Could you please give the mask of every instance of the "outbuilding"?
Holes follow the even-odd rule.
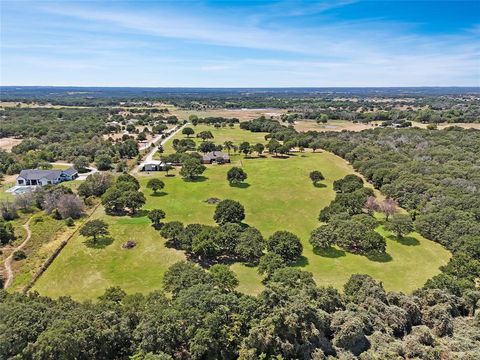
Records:
[[[151,160],[151,161],[144,163],[143,163],[141,167],[142,171],[161,171],[165,170],[165,166],[166,164],[164,162],[156,160]]]

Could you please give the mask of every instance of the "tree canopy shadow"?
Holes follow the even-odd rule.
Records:
[[[199,182],[203,182],[209,179],[207,178],[209,177],[203,176],[198,176],[192,179],[184,179],[185,182],[190,182],[194,183]]]
[[[308,258],[302,255],[295,261],[294,266],[304,267],[308,265],[309,263]]]
[[[31,214],[35,212],[35,208],[31,207],[27,207],[29,208],[20,209],[20,212],[24,214]]]
[[[318,248],[314,248],[314,254],[324,257],[331,258],[337,258],[346,256],[346,252],[342,250],[334,247],[329,247],[331,248],[324,249]]]
[[[384,263],[392,261],[393,259],[390,254],[386,253],[377,253],[379,254],[375,254],[367,255],[367,258],[372,261]]]
[[[130,214],[131,219],[132,218],[135,218],[144,217],[148,215],[149,211],[147,210],[141,209],[143,210],[139,210],[132,214]]]
[[[408,246],[416,246],[420,245],[420,241],[417,239],[413,237],[409,236],[399,237],[393,236],[389,236],[388,238],[397,242],[403,245]]]
[[[250,187],[250,184],[249,183],[241,182],[242,183],[237,183],[235,184],[233,183],[229,185],[232,187],[243,189]]]
[[[150,194],[153,197],[162,197],[168,195],[168,193],[163,191],[159,192],[158,192]]]
[[[85,245],[90,248],[97,249],[102,249],[112,244],[114,240],[112,237],[108,236],[104,236],[104,237],[98,237],[95,243],[92,238],[85,241],[84,242]]]
[[[313,187],[320,188],[325,188],[328,186],[322,183],[317,182],[317,183],[312,184],[315,186]]]

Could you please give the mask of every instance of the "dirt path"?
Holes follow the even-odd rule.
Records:
[[[13,280],[13,271],[11,266],[13,258],[14,253],[19,250],[23,249],[30,240],[31,236],[31,231],[29,226],[30,220],[31,222],[32,217],[22,226],[25,228],[27,235],[26,239],[18,246],[15,248],[13,250],[10,254],[6,259],[4,263],[5,268],[7,277],[6,276],[4,287],[6,289],[10,286]]]

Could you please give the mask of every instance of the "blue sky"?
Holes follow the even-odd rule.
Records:
[[[297,1],[174,1],[15,1],[1,0],[0,85],[19,85],[205,87],[291,87],[362,86],[480,86],[480,1],[357,1],[353,0]]]

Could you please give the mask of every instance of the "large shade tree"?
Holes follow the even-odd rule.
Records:
[[[247,174],[242,168],[238,167],[231,167],[227,173],[227,179],[231,185],[239,184],[247,179]]]
[[[99,236],[105,236],[109,234],[108,228],[108,224],[102,220],[98,219],[94,219],[96,220],[91,220],[86,222],[80,229],[80,235],[84,236],[85,237],[92,238],[92,240],[95,244]]]
[[[214,216],[214,220],[219,224],[232,223],[241,223],[245,218],[245,210],[242,204],[234,200],[227,199],[220,202],[217,206],[215,210]]]

